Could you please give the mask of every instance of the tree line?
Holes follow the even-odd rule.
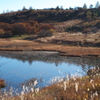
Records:
[[[81,8],[82,9],[86,9],[99,8],[100,6],[100,4],[98,0],[95,5],[95,6],[92,4],[90,4],[89,8],[85,2],[83,5],[83,7],[75,7],[73,8],[71,7],[64,9],[63,6],[59,6],[61,7],[57,6],[56,8],[45,8],[41,10],[46,10],[44,9],[49,10],[77,10]],[[24,5],[23,8],[17,11],[19,11],[32,10],[36,10],[34,9],[33,8],[31,5],[28,9],[27,9]],[[4,13],[15,12],[13,10],[9,11],[9,10],[1,12]],[[39,9],[35,9],[37,10]]]

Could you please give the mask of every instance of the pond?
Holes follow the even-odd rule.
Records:
[[[6,87],[0,90],[5,90],[3,89],[9,90],[11,86],[12,87],[16,90],[21,91],[22,88],[21,88],[23,84],[26,85],[29,83],[27,82],[33,82],[33,81],[35,78],[38,82],[38,87],[41,88],[45,87],[46,86],[50,85],[56,81],[61,78],[66,78],[67,75],[71,76],[72,75],[76,75],[83,76],[87,74],[86,72],[91,68],[99,66],[100,59],[98,58],[89,57],[91,58],[70,57],[64,57],[59,55],[59,53],[55,52],[37,51],[33,51],[35,52],[0,52],[0,66],[1,64],[0,71],[0,79],[4,79],[6,84]]]

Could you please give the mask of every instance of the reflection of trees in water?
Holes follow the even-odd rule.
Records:
[[[100,60],[100,58],[92,57],[87,58],[83,58],[79,57],[81,58],[75,58],[69,61],[70,63],[78,65],[82,65],[81,66],[84,71],[88,71],[90,68],[100,66],[100,62],[99,64]]]
[[[41,61],[49,63],[55,63],[56,67],[57,66],[62,63],[65,62],[63,63],[74,64],[78,66],[81,66],[84,71],[86,71],[93,67],[97,67],[99,66],[100,68],[100,58],[92,57],[87,57],[89,58],[83,57],[85,58],[79,57],[69,57],[61,56],[57,53],[45,53],[41,52],[43,53],[39,52],[35,52],[35,51],[33,52],[10,52],[0,53],[1,56],[12,58],[23,61],[23,62],[28,61],[30,65],[31,64],[32,64],[33,61]]]

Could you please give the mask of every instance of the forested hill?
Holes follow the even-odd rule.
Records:
[[[14,12],[4,13],[5,14],[0,14],[0,22],[9,23],[13,24],[12,23],[24,22],[32,20],[40,22],[62,22],[75,19],[83,20],[87,21],[86,20],[90,21],[93,20],[100,19],[100,6],[99,8],[83,9],[84,8],[69,9],[70,10],[56,9],[36,10],[30,9],[32,10],[26,10]]]
[[[47,34],[44,34],[46,36],[51,36],[51,33],[53,33],[53,31],[60,32],[67,32],[71,33],[79,32],[87,34],[88,33],[93,33],[100,32],[100,7],[96,8],[86,9],[81,8],[71,9],[63,10],[65,9],[54,9],[36,10],[31,9],[29,10],[25,9],[21,11],[12,12],[0,14],[0,38],[5,38],[12,37],[17,35],[30,34],[36,34],[40,33],[42,37],[44,35],[42,34],[47,32]],[[47,31],[45,32],[43,31]],[[48,34],[49,32],[49,35]]]

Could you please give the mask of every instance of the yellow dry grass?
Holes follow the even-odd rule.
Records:
[[[100,48],[98,47],[88,47],[72,46],[61,45],[51,44],[39,43],[37,42],[25,40],[16,40],[4,39],[0,39],[0,51],[36,51],[34,50],[43,51],[56,51],[60,52],[61,55],[66,56],[64,55],[69,56],[95,56],[100,57]]]

